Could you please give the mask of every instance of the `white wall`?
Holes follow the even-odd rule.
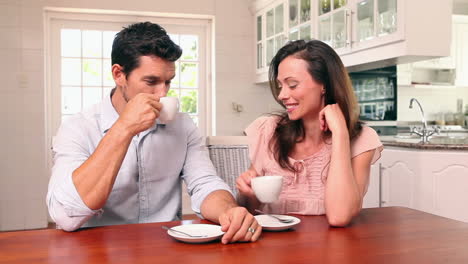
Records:
[[[24,4],[20,1],[10,0],[11,1],[0,0],[0,57],[3,62],[0,67],[2,83],[0,87],[0,96],[2,100],[0,107],[1,124],[0,137],[1,146],[0,155],[0,230],[31,228],[43,226],[46,220],[45,205],[46,180],[45,163],[44,112],[43,97],[44,93],[43,78],[43,65],[42,22],[41,11],[39,7],[35,10],[28,4]]]
[[[46,162],[44,96],[44,82],[43,7],[59,7],[181,13],[214,15],[216,29],[216,59],[217,135],[240,135],[244,127],[262,113],[268,112],[273,102],[266,85],[253,85],[253,19],[248,9],[249,0],[198,0],[194,1],[180,0],[165,1],[161,0],[143,0],[125,1],[103,0],[0,0],[0,56],[3,62],[0,66],[1,79],[0,94],[2,101],[0,105],[1,126],[0,135],[1,148],[0,153],[0,230],[24,229],[44,227],[47,219],[45,199],[49,174],[46,170]],[[231,107],[233,101],[243,105],[245,112],[235,113]]]
[[[253,85],[254,69],[254,31],[253,24],[254,18],[248,9],[248,4],[250,0],[241,1],[237,0],[224,0],[216,2],[216,69],[217,89],[216,93],[217,102],[216,106],[217,112],[217,135],[241,135],[244,128],[257,117],[262,114],[270,111],[270,105],[276,104],[267,85]],[[232,107],[233,102],[243,105],[244,111],[239,113],[234,111]]]

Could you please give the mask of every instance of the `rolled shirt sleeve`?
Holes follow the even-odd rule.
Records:
[[[187,186],[187,189],[191,197],[192,206],[192,210],[201,216],[201,206],[206,197],[211,193],[218,190],[226,190],[233,195],[232,191],[226,183],[219,177],[211,161],[206,147],[203,141],[198,129],[191,120],[185,123],[189,125],[187,138],[188,141],[186,158],[182,173],[182,177]]]
[[[50,180],[46,201],[51,218],[56,222],[59,227],[67,231],[72,231],[79,228],[95,214],[99,214],[102,210],[92,210],[86,206],[77,191],[72,179],[72,172],[87,160],[90,154],[86,147],[86,137],[80,134],[80,130],[73,126],[81,124],[78,122],[74,123],[73,117],[62,124],[53,143],[53,159],[54,163]]]

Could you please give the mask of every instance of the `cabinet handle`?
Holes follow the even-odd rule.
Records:
[[[352,42],[352,16],[353,12],[349,9],[345,11],[346,17],[347,32],[346,41],[346,47],[351,46]]]
[[[264,58],[263,53],[263,43],[260,43],[260,52],[259,50],[260,54],[260,56],[259,60],[260,58],[259,64],[259,68],[263,68],[264,67],[263,62],[263,56]]]
[[[382,179],[383,177],[382,172],[385,168],[385,166],[384,168],[380,162],[379,164],[379,207],[382,207],[383,204],[385,204],[385,201],[382,200]]]

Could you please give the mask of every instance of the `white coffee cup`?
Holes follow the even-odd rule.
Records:
[[[159,102],[163,105],[162,108],[160,112],[159,121],[164,124],[165,124],[173,120],[178,112],[179,106],[179,102],[178,98],[174,97],[161,97]]]
[[[263,203],[270,203],[274,202],[278,199],[281,192],[283,180],[283,176],[278,176],[262,176],[256,177],[251,180],[251,186],[258,200]]]

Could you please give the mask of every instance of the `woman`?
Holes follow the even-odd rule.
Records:
[[[258,208],[270,213],[284,214],[289,213],[309,215],[319,215],[326,214],[330,225],[335,226],[345,226],[359,213],[368,185],[371,164],[378,160],[383,147],[375,131],[371,128],[363,126],[358,119],[359,114],[357,104],[347,72],[335,51],[326,44],[316,40],[309,41],[297,40],[282,47],[271,61],[269,76],[270,86],[275,99],[287,110],[283,114],[257,118],[246,130],[249,141],[249,148],[252,167],[237,178],[236,185],[239,190],[241,200],[251,210]],[[251,179],[263,175],[280,175],[284,176],[282,192],[278,201],[270,204],[261,204],[256,198],[251,188]]]

